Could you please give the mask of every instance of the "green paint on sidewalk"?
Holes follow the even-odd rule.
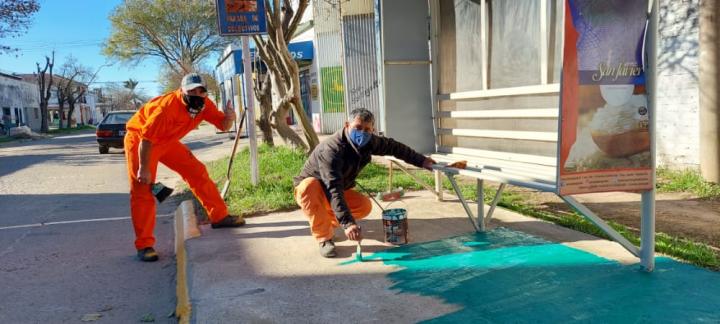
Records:
[[[642,272],[637,265],[628,266],[559,244],[553,243],[523,233],[501,228],[487,233],[460,236],[443,240],[404,246],[366,256],[364,260],[382,260],[387,264],[403,268],[388,275],[394,285],[390,288],[401,292],[436,297],[460,307],[458,311],[433,319],[428,322],[556,323],[561,322],[604,323],[659,323],[720,322],[720,274],[665,258],[657,258],[656,270],[651,273]]]

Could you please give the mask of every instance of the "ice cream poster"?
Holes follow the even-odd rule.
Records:
[[[560,195],[613,191],[637,191],[651,189],[653,168],[650,149],[649,114],[654,112],[649,110],[645,84],[646,73],[643,64],[648,1],[606,0],[567,0],[566,4],[564,57],[561,90],[561,110],[559,154],[558,190]]]

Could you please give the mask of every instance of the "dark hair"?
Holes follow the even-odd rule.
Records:
[[[351,111],[349,115],[350,119],[348,120],[352,121],[359,117],[362,122],[370,122],[374,123],[375,119],[373,113],[369,110],[365,108],[356,108]]]

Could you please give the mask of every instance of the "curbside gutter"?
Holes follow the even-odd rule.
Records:
[[[177,268],[176,275],[176,297],[177,301],[175,315],[181,324],[189,323],[192,316],[192,309],[189,296],[189,291],[187,279],[187,259],[185,245],[185,240],[200,236],[201,232],[198,226],[194,208],[194,204],[192,200],[184,200],[178,207],[175,212],[175,244],[176,264]]]

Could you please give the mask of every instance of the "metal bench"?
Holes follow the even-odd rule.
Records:
[[[394,165],[407,173],[442,200],[442,174],[448,178],[475,231],[484,231],[496,208],[507,185],[512,185],[555,194],[635,256],[639,258],[646,269],[652,270],[654,263],[654,226],[645,226],[645,224],[654,224],[654,190],[643,193],[642,221],[644,225],[641,234],[644,243],[642,248],[635,246],[584,205],[571,196],[559,195],[558,184],[558,165],[556,156],[517,153],[510,151],[480,149],[458,146],[443,145],[442,141],[438,140],[437,151],[430,156],[438,162],[433,168],[435,172],[435,184],[433,188],[407,170],[400,161],[391,157],[385,157],[390,163],[390,183],[392,179],[392,170]],[[557,131],[504,130],[461,127],[441,127],[441,119],[454,121],[450,125],[458,125],[457,120],[517,120],[521,122],[535,120],[558,120],[559,108],[538,108],[487,109],[439,111],[436,115],[436,138],[446,135],[468,138],[473,141],[498,140],[551,143],[556,146],[558,139]],[[542,86],[466,92],[443,95],[438,95],[436,99],[450,101],[484,100],[490,98],[541,95],[559,95],[559,86],[555,84]],[[477,179],[477,211],[473,212],[469,202],[464,196],[457,182],[457,175]],[[484,205],[484,181],[499,183],[498,188],[485,213]],[[466,169],[450,168],[447,164],[464,159],[468,163]]]

